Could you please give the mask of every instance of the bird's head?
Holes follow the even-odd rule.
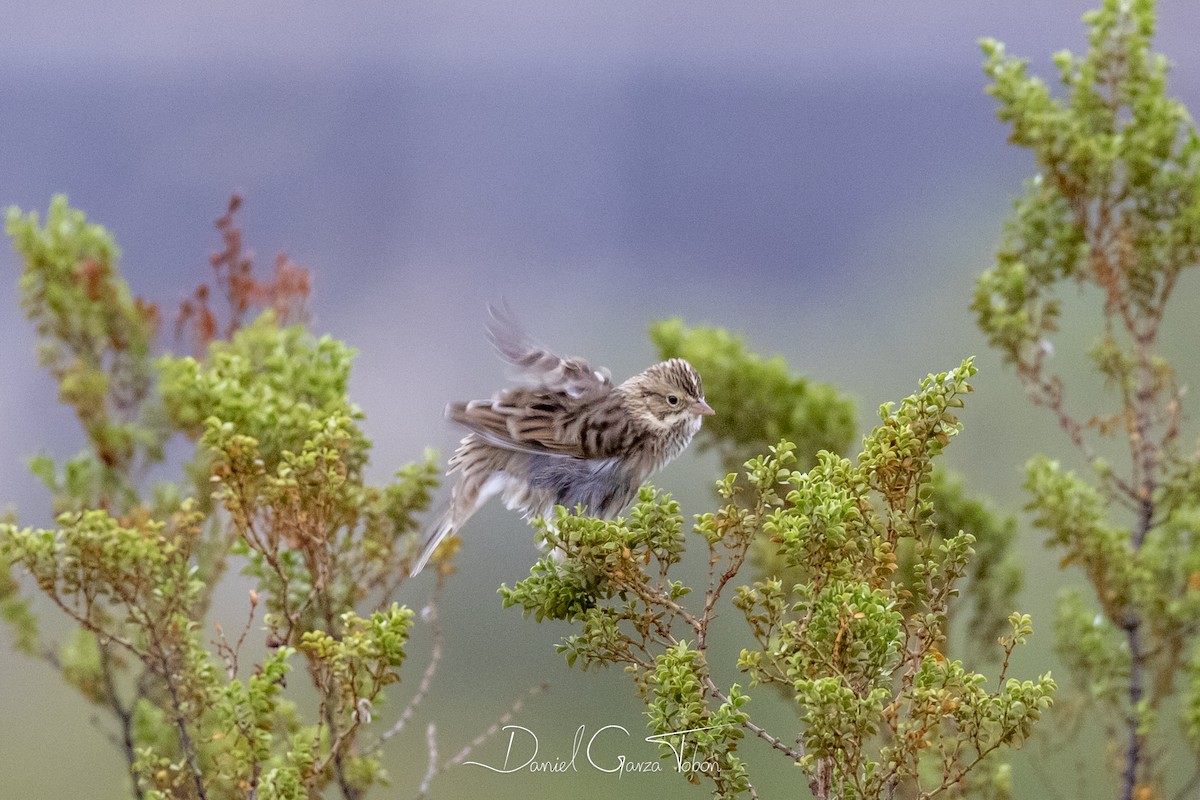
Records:
[[[675,358],[654,365],[628,380],[620,387],[626,397],[626,405],[630,413],[653,429],[664,431],[689,428],[693,434],[699,428],[703,417],[713,415],[714,411],[705,401],[701,377],[686,360]]]

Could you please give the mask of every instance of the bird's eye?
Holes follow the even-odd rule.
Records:
[[[669,394],[666,399],[669,405],[674,406],[678,405],[680,399],[675,394]]]

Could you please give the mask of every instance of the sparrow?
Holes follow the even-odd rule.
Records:
[[[716,413],[706,402],[700,376],[686,360],[675,358],[657,364],[615,386],[607,369],[591,367],[584,359],[558,356],[530,340],[505,308],[489,307],[488,336],[500,357],[512,367],[520,384],[484,400],[450,403],[445,417],[469,431],[450,460],[447,475],[459,475],[448,508],[426,536],[409,575],[417,575],[446,536],[457,532],[488,499],[498,494],[509,510],[519,510],[526,519],[548,517],[557,505],[607,520],[616,517],[635,497],[648,476],[680,455],[700,429],[703,417]]]

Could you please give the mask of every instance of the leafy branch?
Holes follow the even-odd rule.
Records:
[[[1165,793],[1164,759],[1152,755],[1166,704],[1175,693],[1175,675],[1196,668],[1196,616],[1200,608],[1200,541],[1195,534],[1197,456],[1180,447],[1185,389],[1161,344],[1162,326],[1182,275],[1200,256],[1200,138],[1183,105],[1166,94],[1167,59],[1150,51],[1155,21],[1153,0],[1108,0],[1087,15],[1089,46],[1083,55],[1055,54],[1062,99],[993,39],[982,42],[999,117],[1012,127],[1011,142],[1032,151],[1040,169],[1017,202],[994,267],[980,277],[973,304],[982,331],[1023,382],[1033,402],[1049,409],[1089,468],[1090,480],[1043,455],[1028,463],[1026,483],[1036,524],[1048,531],[1048,543],[1062,553],[1062,565],[1080,565],[1090,585],[1099,616],[1074,592],[1065,593],[1059,607],[1060,651],[1079,681],[1097,701],[1120,757],[1109,760],[1124,800]],[[1086,354],[1106,386],[1105,407],[1089,414],[1053,367],[1054,343],[1062,317],[1061,288],[1067,281],[1092,290],[1102,330]],[[1124,451],[1115,464],[1103,456],[1110,438]],[[1192,732],[1188,741],[1200,769],[1200,741]]]
[[[328,337],[316,338],[299,326],[283,327],[272,309],[248,322],[251,309],[307,296],[307,282],[256,282],[230,211],[218,223],[227,247],[213,262],[231,305],[227,339],[211,338],[199,358],[151,357],[158,312],[133,296],[117,270],[118,250],[107,232],[57,196],[43,225],[36,214],[8,213],[8,230],[24,263],[21,303],[38,330],[40,358],[59,382],[61,398],[76,410],[88,447],[61,467],[45,456],[31,463],[53,492],[57,524],[45,531],[0,524],[0,606],[22,650],[41,657],[117,723],[114,740],[129,768],[134,796],[147,800],[248,797],[296,800],[338,794],[355,800],[386,779],[379,753],[360,744],[386,692],[398,681],[414,619],[412,612],[392,601],[438,473],[433,454],[400,470],[386,486],[370,486],[362,479],[371,446],[359,426],[363,414],[347,397],[352,350]],[[211,651],[203,638],[214,590],[229,567],[237,565],[252,581],[245,627],[232,643],[217,626]],[[77,627],[59,647],[44,640],[18,574],[23,572]],[[145,489],[145,467],[162,458],[164,443],[179,433],[197,443],[180,481]],[[303,663],[313,694],[297,696],[287,682],[297,663]],[[266,653],[249,666],[249,643],[258,644]]]
[[[745,464],[744,483],[733,473],[716,484],[723,506],[697,517],[692,534],[707,552],[709,571],[702,599],[689,605],[692,588],[671,577],[687,544],[677,502],[647,487],[626,519],[609,521],[577,516],[563,509],[542,530],[555,552],[535,564],[528,579],[500,590],[505,602],[538,619],[561,619],[579,627],[559,645],[569,665],[624,667],[647,706],[651,731],[661,738],[686,730],[698,756],[677,768],[689,781],[711,780],[719,797],[755,792],[738,749],[747,731],[801,767],[816,797],[889,797],[902,788],[928,798],[962,784],[969,772],[994,751],[1021,743],[1050,702],[1055,683],[1048,676],[1024,683],[1007,677],[1007,657],[1032,631],[1028,616],[1012,615],[1012,635],[1002,641],[1005,661],[996,691],[987,691],[985,677],[944,656],[946,618],[956,583],[967,574],[974,538],[967,532],[940,538],[930,493],[934,460],[962,427],[955,416],[975,369],[969,360],[951,372],[927,377],[916,395],[880,409],[881,424],[865,438],[857,464],[823,450],[809,472],[796,471],[795,446],[785,441]],[[767,540],[799,581],[789,589],[774,576],[736,588],[731,604],[743,614],[755,645],[742,650],[736,667],[748,676],[749,688],[772,683],[788,690],[800,718],[798,731],[780,736],[753,722],[746,707],[752,696],[737,682],[724,690],[712,674],[710,624],[755,541]],[[896,552],[902,541],[916,548],[912,572],[899,571]],[[940,783],[926,784],[928,765],[935,764]]]

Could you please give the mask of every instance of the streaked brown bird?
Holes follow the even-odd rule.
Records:
[[[449,462],[448,475],[459,474],[448,509],[427,535],[409,574],[420,573],[439,544],[462,526],[491,496],[499,494],[508,508],[521,511],[526,519],[548,516],[557,504],[602,518],[614,518],[632,501],[649,475],[678,456],[698,433],[703,417],[715,413],[705,400],[700,376],[687,361],[675,358],[654,365],[614,387],[608,369],[595,369],[582,359],[559,357],[531,341],[504,308],[489,307],[488,335],[500,356],[515,368],[522,385],[499,392],[490,399],[449,404],[446,417],[470,430]]]

